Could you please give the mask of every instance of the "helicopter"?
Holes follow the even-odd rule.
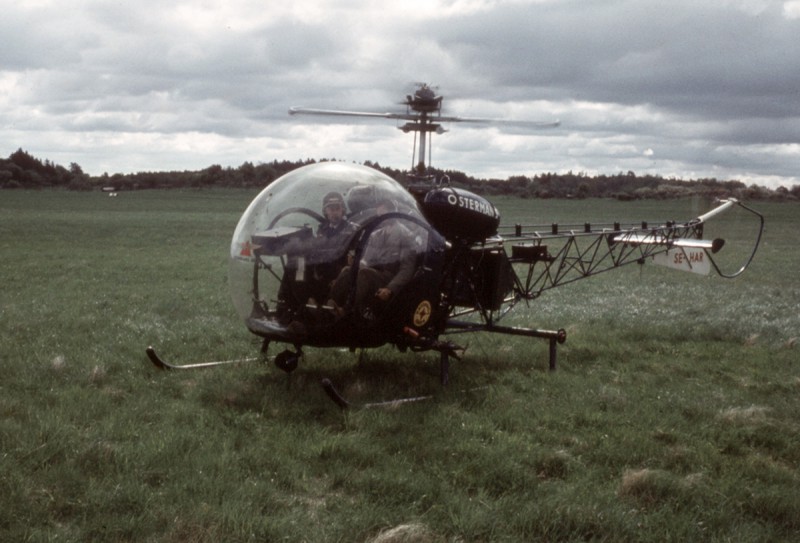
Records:
[[[549,342],[549,369],[557,369],[557,346],[567,340],[565,328],[545,329],[507,325],[505,320],[516,306],[531,303],[549,290],[630,264],[650,262],[705,275],[713,271],[726,279],[741,275],[753,260],[764,228],[764,216],[734,198],[727,198],[705,213],[686,221],[561,225],[554,223],[544,229],[520,224],[502,226],[500,212],[488,199],[430,174],[425,158],[429,134],[443,132],[442,123],[510,123],[541,128],[558,127],[558,122],[503,121],[441,115],[443,97],[424,83],[405,99],[406,112],[377,113],[292,107],[289,114],[385,118],[406,121],[399,129],[419,135],[419,160],[403,184],[371,167],[345,162],[319,162],[295,169],[266,186],[246,208],[231,238],[229,265],[229,285],[234,305],[249,332],[262,339],[260,355],[253,358],[177,365],[164,361],[151,346],[145,350],[150,361],[161,369],[192,369],[265,359],[271,343],[288,346],[272,358],[276,366],[290,375],[298,367],[304,347],[362,349],[392,345],[402,352],[438,352],[440,384],[448,385],[451,359],[460,359],[465,349],[448,338],[458,334],[484,332],[543,339]],[[708,222],[737,207],[756,219],[755,240],[742,265],[730,272],[717,261],[727,242],[721,237],[707,239],[703,233]],[[342,409],[352,406],[326,378],[322,384],[326,392]]]

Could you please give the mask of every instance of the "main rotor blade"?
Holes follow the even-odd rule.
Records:
[[[483,124],[490,124],[534,128],[550,128],[557,127],[561,124],[559,120],[553,121],[526,121],[483,118],[447,116],[430,116],[431,120],[438,122],[457,122]]]
[[[551,128],[560,126],[560,121],[525,121],[470,117],[446,116],[432,114],[428,115],[423,115],[419,113],[366,112],[345,110],[338,110],[298,107],[289,107],[289,115],[295,115],[299,114],[306,115],[337,116],[379,118],[415,121],[425,118],[428,122],[437,123],[448,122],[503,125],[530,128]]]
[[[402,113],[392,113],[388,112],[384,113],[366,112],[342,110],[335,110],[299,107],[289,107],[289,115],[304,114],[312,115],[335,116],[364,117],[393,119],[408,120],[417,120],[420,116]]]

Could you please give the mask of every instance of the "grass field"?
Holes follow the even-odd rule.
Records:
[[[559,370],[547,372],[547,342],[500,336],[456,336],[469,346],[464,360],[453,364],[449,389],[440,389],[436,355],[401,353],[385,348],[367,352],[362,361],[347,351],[310,349],[291,381],[273,367],[258,363],[192,372],[158,372],[143,354],[150,343],[175,363],[253,356],[260,345],[239,322],[227,293],[227,256],[231,233],[254,191],[124,192],[114,199],[98,193],[4,191],[0,200],[0,541],[340,541],[344,542],[647,541],[800,541],[800,345],[800,296],[799,205],[756,204],[768,219],[764,242],[751,269],[736,280],[700,277],[650,266],[625,268],[553,291],[511,316],[513,324],[568,329],[569,339],[559,350]],[[622,220],[687,219],[703,211],[693,202],[649,202],[497,200],[511,223],[530,215],[540,223],[616,218]],[[433,393],[433,400],[390,409],[339,412],[318,384],[329,376],[351,397],[364,401]]]

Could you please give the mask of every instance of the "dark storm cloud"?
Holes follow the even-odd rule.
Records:
[[[493,89],[499,99],[518,100],[537,92],[549,99],[572,99],[629,104],[646,103],[683,114],[727,118],[737,115],[779,118],[800,115],[798,92],[800,82],[800,23],[783,17],[779,3],[772,3],[769,8],[754,15],[722,3],[660,3],[630,1],[622,2],[564,2],[540,5],[501,7],[488,14],[458,18],[438,28],[438,36],[443,48],[454,51],[463,66],[487,75],[495,85]]]

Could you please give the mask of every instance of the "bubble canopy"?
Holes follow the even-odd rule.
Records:
[[[323,200],[332,193],[340,194],[347,220],[353,225],[362,224],[373,215],[378,202],[391,201],[395,212],[406,215],[416,221],[424,221],[414,198],[396,181],[376,170],[365,166],[335,162],[325,162],[310,165],[294,170],[268,185],[250,204],[242,216],[234,232],[230,248],[229,283],[233,301],[238,313],[246,321],[252,320],[254,312],[260,304],[267,314],[272,308],[268,305],[279,298],[282,278],[288,268],[299,274],[297,269],[289,266],[291,249],[264,250],[264,246],[270,244],[291,244],[301,240],[312,240],[316,238],[320,227],[325,221]],[[346,255],[348,244],[345,239],[333,247],[312,249],[302,263],[303,268],[341,261]]]

